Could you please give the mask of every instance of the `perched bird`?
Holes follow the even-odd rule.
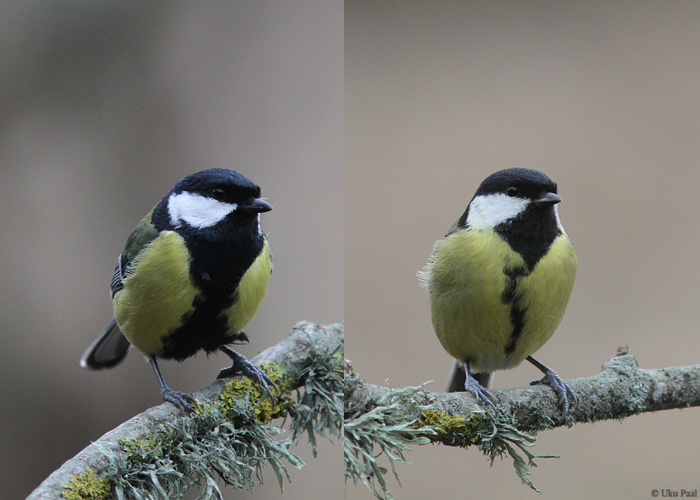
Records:
[[[531,356],[548,341],[561,321],[571,294],[577,269],[577,254],[560,222],[557,205],[562,199],[557,193],[557,186],[547,175],[534,169],[512,168],[495,172],[482,182],[464,213],[444,237],[436,242],[429,262],[418,275],[429,292],[433,327],[443,347],[456,361],[446,390],[465,390],[494,407],[492,395],[486,385],[490,371],[514,368],[527,359],[544,373],[544,379],[534,382],[550,385],[558,396],[564,422],[570,404],[576,404],[576,395],[557,373]]]
[[[221,370],[218,378],[243,374],[253,378],[272,400],[271,379],[243,356],[230,349],[228,344],[248,343],[248,337],[242,330],[256,313],[266,293],[272,268],[270,246],[260,226],[260,214],[272,210],[272,206],[260,197],[260,188],[243,175],[232,170],[217,168],[198,172],[181,179],[170,191],[138,224],[129,237],[122,253],[118,258],[110,287],[114,318],[81,358],[81,366],[94,370],[110,368],[120,363],[126,356],[131,344],[147,357],[159,381],[163,399],[188,412],[193,412],[191,395],[170,389],[163,381],[156,358],[181,361],[202,350],[208,353],[220,350],[232,358],[232,367]]]

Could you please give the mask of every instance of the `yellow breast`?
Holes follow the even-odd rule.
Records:
[[[243,329],[254,316],[259,308],[266,294],[272,269],[271,256],[270,247],[266,239],[262,251],[258,257],[243,276],[237,290],[237,299],[234,303],[225,313],[227,315],[229,332],[236,333]]]
[[[112,303],[114,316],[121,330],[130,343],[147,356],[151,356],[161,352],[163,345],[162,337],[182,324],[182,317],[193,310],[193,302],[198,293],[190,277],[190,255],[181,236],[172,231],[163,231],[140,252],[132,264],[135,271],[123,280],[123,289],[116,293]]]
[[[572,290],[577,264],[576,253],[567,236],[563,233],[553,243],[549,251],[535,266],[532,272],[517,279],[513,296],[523,314],[524,325],[511,352],[506,352],[513,335],[512,301],[507,301],[504,293],[511,284],[503,269],[525,269],[525,263],[520,255],[495,233],[466,229],[451,234],[436,243],[432,259],[422,274],[430,293],[433,326],[440,341],[447,352],[460,361],[468,360],[474,371],[489,371],[514,367],[540,348],[551,336],[561,321]]]

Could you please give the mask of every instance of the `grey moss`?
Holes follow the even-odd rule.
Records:
[[[409,444],[417,445],[430,443],[433,436],[437,435],[437,429],[424,425],[417,428],[420,412],[427,409],[413,403],[414,395],[421,390],[421,387],[410,387],[402,389],[391,390],[378,399],[376,406],[367,411],[369,398],[357,400],[345,407],[344,444],[345,478],[352,479],[355,484],[360,480],[378,499],[393,499],[384,478],[388,470],[378,464],[377,458],[383,454],[388,458],[394,477],[400,482],[396,467],[397,460],[406,463],[404,452],[410,449]],[[355,375],[346,375],[346,393],[349,387],[356,388],[363,383]]]
[[[320,348],[312,343],[309,353],[308,361],[300,370],[298,376],[305,381],[303,393],[297,392],[297,404],[287,412],[293,418],[290,426],[292,442],[297,443],[305,433],[311,445],[314,459],[317,455],[317,446],[316,433],[330,440],[330,436],[334,435],[339,437],[343,422],[343,395],[344,379],[343,364],[344,358],[341,344],[334,349]]]
[[[221,498],[218,481],[238,489],[251,488],[258,482],[263,483],[263,467],[269,465],[274,471],[281,489],[289,477],[284,461],[298,468],[305,464],[289,449],[291,439],[275,440],[283,431],[277,427],[260,425],[255,415],[254,406],[248,401],[238,401],[234,410],[238,418],[235,423],[225,418],[216,405],[203,404],[198,412],[191,417],[178,419],[174,423],[160,426],[148,439],[138,440],[126,438],[120,441],[121,451],[104,447],[103,452],[108,464],[103,470],[111,480],[116,497],[142,499],[179,497],[196,485],[200,488],[200,498]]]
[[[493,413],[477,408],[466,418],[460,415],[450,415],[443,411],[435,411],[432,405],[418,405],[416,400],[425,400],[428,394],[421,386],[387,390],[377,399],[370,402],[370,397],[363,399],[345,398],[352,402],[345,408],[344,450],[346,479],[352,479],[355,484],[360,480],[377,498],[389,500],[393,498],[383,476],[389,471],[378,464],[377,459],[385,454],[395,477],[401,485],[396,469],[396,461],[407,463],[403,452],[410,450],[410,446],[439,442],[451,446],[477,446],[492,462],[498,457],[509,455],[513,460],[516,473],[525,484],[538,491],[530,478],[530,467],[536,466],[534,459],[552,457],[535,455],[527,449],[534,445],[535,438],[500,420]],[[347,379],[353,391],[361,389],[364,384],[357,376],[351,375]]]
[[[538,492],[530,477],[531,468],[536,466],[535,458],[557,458],[551,455],[535,455],[531,451],[537,433],[556,427],[560,415],[556,396],[548,387],[532,386],[493,391],[497,401],[497,413],[487,410],[468,393],[442,393],[425,391],[420,387],[395,389],[368,384],[355,374],[347,374],[345,392],[345,456],[346,476],[356,483],[359,479],[380,499],[392,499],[383,476],[389,471],[378,464],[377,457],[386,453],[395,476],[395,461],[406,462],[404,454],[410,445],[430,442],[462,447],[476,446],[492,462],[497,458],[511,457],[517,475],[524,484]],[[649,370],[639,368],[636,358],[623,349],[616,357],[605,363],[600,374],[569,382],[579,398],[579,403],[569,411],[564,426],[610,419],[620,420],[639,413],[700,405],[700,365]]]
[[[342,376],[337,367],[343,355],[343,324],[323,326],[304,322],[297,325],[286,339],[257,356],[253,361],[264,369],[279,388],[274,407],[254,383],[244,379],[220,380],[195,393],[198,404],[195,414],[185,415],[171,405],[165,404],[148,410],[111,431],[70,460],[43,482],[27,499],[56,498],[64,491],[71,492],[85,481],[75,482],[93,469],[96,480],[110,488],[110,498],[135,499],[178,498],[194,487],[198,488],[200,498],[221,498],[220,483],[241,489],[250,489],[263,482],[263,470],[267,467],[273,470],[281,490],[290,479],[287,466],[301,468],[304,464],[291,448],[306,432],[315,449],[315,435],[330,436],[340,434],[341,418],[338,409],[342,407]],[[291,432],[268,423],[270,418],[289,417]]]

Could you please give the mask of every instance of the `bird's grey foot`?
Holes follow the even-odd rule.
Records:
[[[544,377],[540,380],[533,381],[530,385],[539,385],[543,384],[548,385],[553,389],[559,400],[559,406],[562,412],[560,419],[556,422],[558,426],[564,424],[570,406],[575,406],[578,401],[576,394],[568,384],[553,370],[531,357],[527,357],[529,361],[544,373]]]
[[[252,363],[244,356],[236,352],[225,346],[221,346],[220,350],[228,355],[232,360],[232,366],[221,370],[216,379],[229,378],[240,375],[244,375],[250,378],[258,384],[263,390],[274,407],[275,401],[271,388],[276,386],[270,377],[261,369]]]
[[[476,380],[472,374],[467,363],[464,363],[464,368],[466,373],[465,388],[466,391],[471,393],[478,400],[480,400],[489,405],[495,412],[496,408],[494,401],[494,397],[490,391]]]
[[[165,401],[173,404],[181,410],[187,413],[192,413],[195,411],[193,405],[197,404],[194,398],[189,394],[173,390],[167,387],[161,389],[162,396]]]

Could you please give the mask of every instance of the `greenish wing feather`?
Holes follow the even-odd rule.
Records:
[[[151,210],[136,226],[128,238],[122,253],[117,260],[113,277],[110,286],[112,296],[123,287],[122,283],[129,271],[129,267],[141,250],[145,247],[157,237],[159,232],[152,223],[152,216],[153,210]]]
[[[141,250],[157,237],[159,232],[152,223],[152,216],[153,210],[151,210],[136,226],[128,238],[122,253],[125,256],[127,264],[132,262]]]

